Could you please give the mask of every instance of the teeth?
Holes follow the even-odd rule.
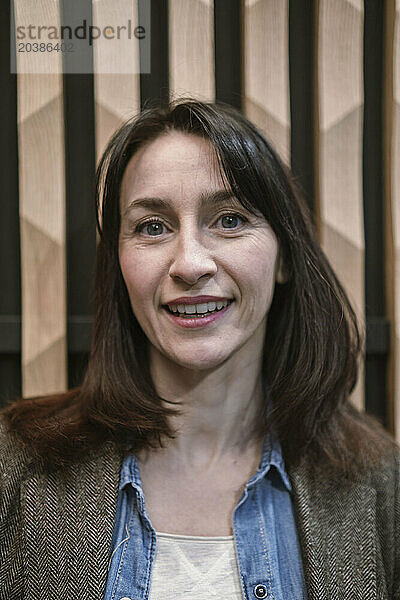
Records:
[[[207,303],[203,303],[205,304],[196,304],[196,312],[199,313],[204,313],[208,312],[208,307]]]
[[[186,304],[176,305],[168,305],[168,307],[171,311],[175,313],[177,312],[183,314],[204,314],[208,312],[212,312],[216,310],[220,310],[228,305],[228,299],[223,301],[211,302],[190,305]]]

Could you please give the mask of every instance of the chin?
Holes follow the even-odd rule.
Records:
[[[213,369],[224,363],[232,354],[225,351],[217,351],[213,352],[207,351],[196,353],[195,358],[193,355],[188,358],[188,354],[179,353],[178,355],[170,356],[167,355],[170,361],[186,369],[197,371],[205,371]]]

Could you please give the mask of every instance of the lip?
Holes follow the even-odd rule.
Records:
[[[203,317],[196,317],[192,318],[184,317],[177,316],[177,313],[170,313],[167,308],[163,309],[167,317],[175,324],[184,328],[192,328],[190,329],[200,328],[210,324],[218,320],[224,316],[230,308],[233,303],[233,300],[224,308],[219,311]]]
[[[163,306],[167,305],[176,304],[183,304],[181,305],[187,304],[189,305],[202,303],[216,301],[214,302],[228,300],[232,300],[232,298],[224,297],[219,297],[207,295],[201,295],[199,296],[190,296],[180,297],[164,303],[163,302]]]

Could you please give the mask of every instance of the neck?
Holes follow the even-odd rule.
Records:
[[[192,370],[173,363],[154,349],[151,350],[151,374],[158,393],[165,400],[179,402],[180,415],[171,419],[171,425],[177,434],[174,440],[168,441],[165,450],[174,461],[190,466],[210,466],[219,462],[225,458],[252,452],[260,447],[259,427],[266,409],[263,386],[261,353],[238,352],[228,360],[215,368],[207,370]]]

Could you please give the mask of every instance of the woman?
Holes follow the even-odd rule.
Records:
[[[360,598],[400,599],[399,453],[396,444],[376,421],[352,407],[348,399],[356,381],[361,342],[354,312],[315,238],[306,209],[285,166],[255,127],[230,107],[183,100],[165,109],[148,109],[120,129],[110,141],[97,172],[99,245],[98,249],[95,329],[89,365],[82,387],[60,396],[19,401],[4,409],[1,444],[2,501],[1,598],[165,599],[222,597],[291,599]]]

